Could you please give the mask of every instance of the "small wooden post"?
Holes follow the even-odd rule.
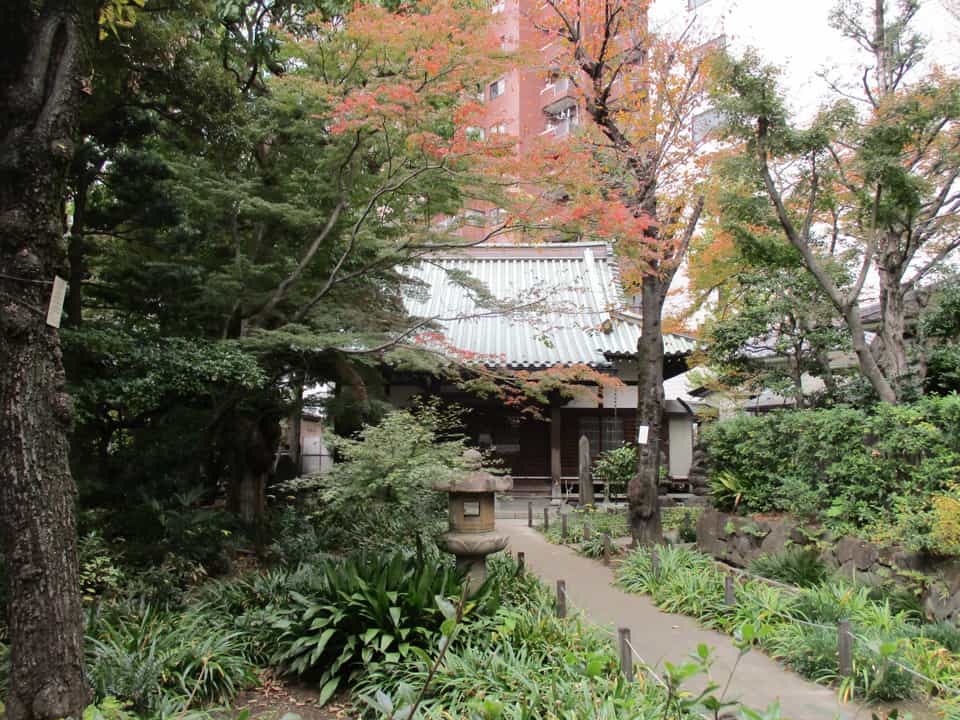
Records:
[[[583,541],[586,542],[590,540],[592,535],[591,529],[589,525],[585,523],[583,527]]]
[[[567,615],[567,610],[566,587],[564,580],[557,580],[556,587],[556,612],[558,618],[565,618]]]
[[[528,527],[534,527],[534,519],[533,502],[528,500]]]
[[[660,566],[660,559],[658,551],[655,547],[651,551],[651,566],[653,574],[655,580],[659,580],[661,567]]]
[[[629,628],[619,628],[618,630],[621,670],[624,677],[628,682],[634,680],[633,665],[633,657],[630,643],[631,635]]]
[[[521,551],[517,553],[518,569],[518,575],[523,575],[525,571],[525,553]]]
[[[609,532],[603,532],[603,558],[605,563],[609,563],[611,558],[612,552],[612,544],[611,537]]]
[[[844,619],[839,621],[838,626],[838,639],[839,673],[841,677],[851,677],[853,672],[852,654],[853,648],[853,639],[850,620]]]
[[[549,506],[544,507],[544,518],[543,529],[546,533],[549,529]]]
[[[734,582],[732,574],[728,573],[725,577],[724,586],[724,598],[725,604],[729,607],[734,607],[736,604],[736,599]]]
[[[561,516],[561,536],[564,541],[568,538],[568,515],[564,512]]]

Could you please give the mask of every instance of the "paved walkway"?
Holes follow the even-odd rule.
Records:
[[[578,555],[568,548],[548,543],[534,530],[527,527],[525,520],[498,520],[498,530],[509,535],[511,553],[524,552],[526,565],[542,579],[552,585],[559,579],[565,580],[569,602],[584,612],[590,620],[607,628],[628,627],[631,632],[632,644],[645,661],[655,667],[662,666],[664,659],[676,665],[686,659],[703,642],[713,649],[712,678],[722,685],[727,681],[738,653],[729,636],[700,627],[692,618],[662,612],[645,596],[626,593],[613,586],[614,576],[612,570],[601,563]],[[869,720],[872,711],[855,704],[839,704],[835,690],[807,681],[783,667],[759,651],[752,651],[745,656],[737,668],[727,694],[728,700],[739,700],[750,709],[761,710],[779,700],[783,717],[792,720],[831,720],[837,717],[846,720]]]

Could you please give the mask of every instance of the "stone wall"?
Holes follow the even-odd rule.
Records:
[[[743,567],[762,555],[778,555],[791,547],[806,546],[817,548],[823,561],[841,574],[867,584],[893,582],[906,586],[917,586],[918,572],[928,578],[922,596],[929,619],[960,621],[960,559],[943,559],[909,551],[901,547],[882,547],[851,536],[837,538],[822,527],[798,524],[793,518],[757,516],[747,517],[726,514],[709,507],[701,514],[697,524],[697,546],[700,550],[734,566]]]

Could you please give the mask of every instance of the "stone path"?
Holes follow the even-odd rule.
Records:
[[[676,664],[686,659],[703,642],[713,649],[712,678],[722,685],[726,682],[738,654],[729,636],[699,627],[694,619],[662,612],[645,596],[628,594],[613,586],[614,576],[612,570],[601,563],[578,555],[568,548],[547,543],[540,534],[526,525],[526,520],[498,520],[497,529],[510,537],[509,552],[524,552],[527,567],[553,587],[558,579],[565,580],[569,603],[584,612],[588,619],[611,630],[620,627],[630,628],[633,648],[653,667],[661,667],[664,660]],[[793,720],[871,719],[871,709],[855,704],[840,704],[835,690],[807,681],[756,650],[746,655],[737,667],[726,698],[739,700],[750,709],[761,710],[779,700],[783,717]],[[923,709],[912,707],[915,718],[924,715]]]

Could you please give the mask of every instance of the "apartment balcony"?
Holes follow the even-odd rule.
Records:
[[[546,87],[541,91],[541,99],[543,112],[549,114],[556,114],[576,105],[577,103],[574,93],[575,87],[569,78],[561,78]]]

